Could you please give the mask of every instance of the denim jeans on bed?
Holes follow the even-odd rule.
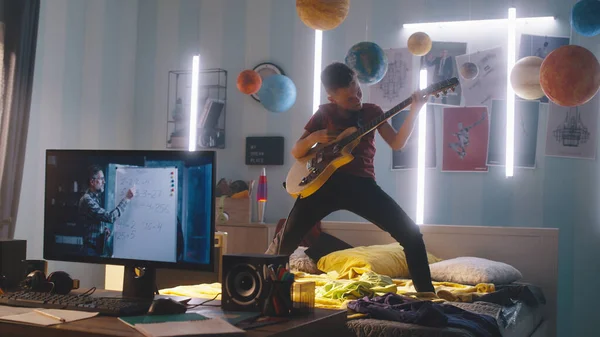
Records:
[[[267,252],[271,254],[277,253],[277,245],[279,244],[279,254],[290,255],[296,249],[302,238],[311,228],[315,224],[334,211],[347,210],[356,214],[371,222],[388,233],[404,247],[408,267],[416,290],[420,292],[434,292],[430,272],[425,245],[419,228],[394,200],[378,186],[374,178],[360,177],[337,171],[317,192],[308,197],[297,199],[282,232],[282,236],[276,238]]]

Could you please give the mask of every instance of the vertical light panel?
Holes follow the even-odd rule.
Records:
[[[314,62],[313,85],[313,115],[319,107],[320,103],[320,75],[322,64],[322,37],[323,35],[321,30],[315,30]]]
[[[510,82],[510,74],[515,64],[516,52],[516,8],[509,8],[508,13],[508,30],[507,53],[507,93],[506,136],[506,159],[505,161],[506,177],[512,177],[514,173],[514,146],[515,102],[515,94]]]
[[[418,122],[418,138],[417,171],[417,181],[416,204],[416,223],[419,225],[423,224],[424,218],[424,209],[425,175],[426,142],[427,104],[424,104],[419,113]],[[427,87],[427,70],[423,68],[420,72],[419,88],[422,90]]]
[[[200,55],[194,55],[192,62],[192,73],[191,94],[189,128],[189,151],[195,151],[197,142],[197,129],[198,107],[199,76],[200,74]]]

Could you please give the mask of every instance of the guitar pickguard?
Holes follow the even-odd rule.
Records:
[[[309,172],[309,174],[301,179],[299,185],[304,186],[310,183],[320,175],[323,171],[330,163],[341,155],[341,148],[337,143],[331,147],[327,147],[320,150],[315,153],[314,157],[306,162],[306,168]]]

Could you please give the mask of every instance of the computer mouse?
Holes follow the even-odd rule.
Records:
[[[160,298],[155,300],[154,300],[148,310],[148,315],[159,315],[180,314],[187,312],[187,306],[174,300],[169,298]]]

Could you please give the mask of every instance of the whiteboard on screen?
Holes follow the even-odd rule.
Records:
[[[131,187],[135,186],[136,191],[124,213],[115,223],[113,229],[113,257],[130,259],[169,262],[176,262],[177,242],[177,167],[158,168],[138,167],[117,167],[116,171],[115,188],[115,205],[119,204]]]

